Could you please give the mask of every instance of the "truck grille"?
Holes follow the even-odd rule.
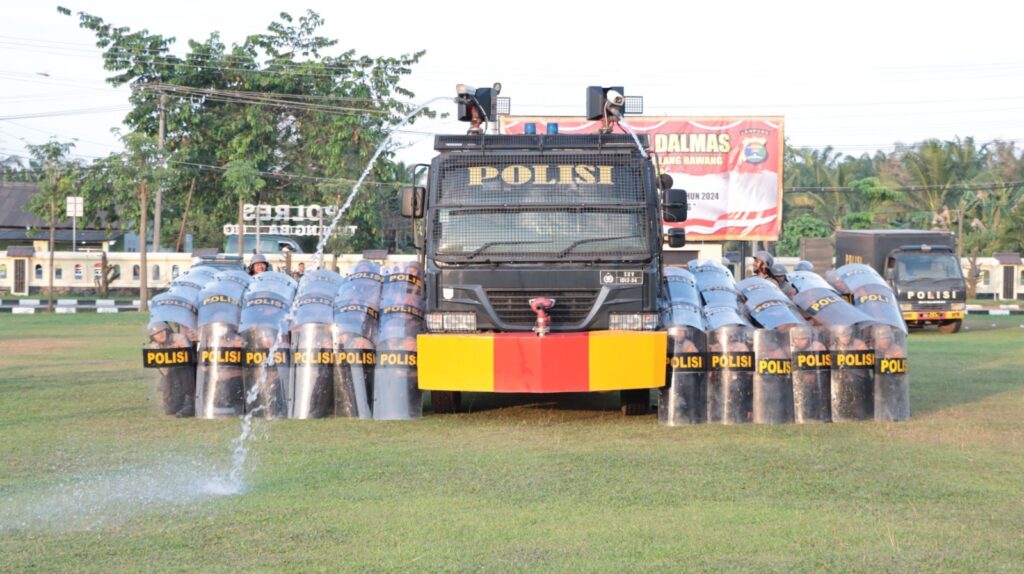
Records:
[[[599,289],[534,290],[507,290],[487,289],[486,294],[499,319],[507,324],[524,326],[533,325],[536,320],[536,314],[530,309],[529,300],[536,297],[547,297],[556,299],[556,305],[548,311],[554,325],[576,324],[583,321],[592,309],[598,295]]]

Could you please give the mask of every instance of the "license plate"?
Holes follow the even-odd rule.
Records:
[[[644,284],[644,275],[642,271],[600,271],[600,283],[603,285],[640,285]]]

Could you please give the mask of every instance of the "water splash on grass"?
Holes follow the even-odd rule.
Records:
[[[224,475],[223,471],[206,462],[193,459],[169,458],[150,464],[127,466],[112,472],[99,472],[69,477],[42,487],[8,491],[0,501],[0,532],[16,530],[52,530],[67,531],[90,530],[114,526],[147,512],[177,510],[193,506],[199,500],[237,495],[243,492],[241,482]]]

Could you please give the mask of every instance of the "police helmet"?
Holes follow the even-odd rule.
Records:
[[[809,261],[805,260],[800,260],[793,269],[796,271],[814,271],[814,265]]]
[[[162,332],[170,336],[173,332],[170,326],[165,321],[156,321],[149,324],[147,329],[150,341],[153,341],[158,334]]]
[[[266,257],[261,253],[256,253],[253,257],[250,263],[248,270],[252,275],[256,264],[263,263],[265,267],[264,271],[268,271],[272,269]]]
[[[766,267],[770,269],[774,263],[774,258],[769,252],[765,251],[757,251],[753,257],[756,262],[760,262]]]
[[[785,277],[788,273],[788,272],[784,264],[780,263],[774,263],[770,265],[770,271],[773,276],[779,278]]]

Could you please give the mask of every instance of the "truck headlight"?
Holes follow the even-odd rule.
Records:
[[[473,312],[435,312],[426,314],[426,324],[428,331],[435,332],[473,332],[477,330],[477,325],[476,314]]]
[[[899,305],[901,311],[909,311],[913,310],[913,305],[909,303],[902,303]]]
[[[956,311],[962,311],[966,310],[966,303],[957,303],[955,302],[951,304],[951,310]]]
[[[619,330],[652,331],[657,329],[658,323],[658,318],[656,314],[652,313],[609,313],[609,330]]]

